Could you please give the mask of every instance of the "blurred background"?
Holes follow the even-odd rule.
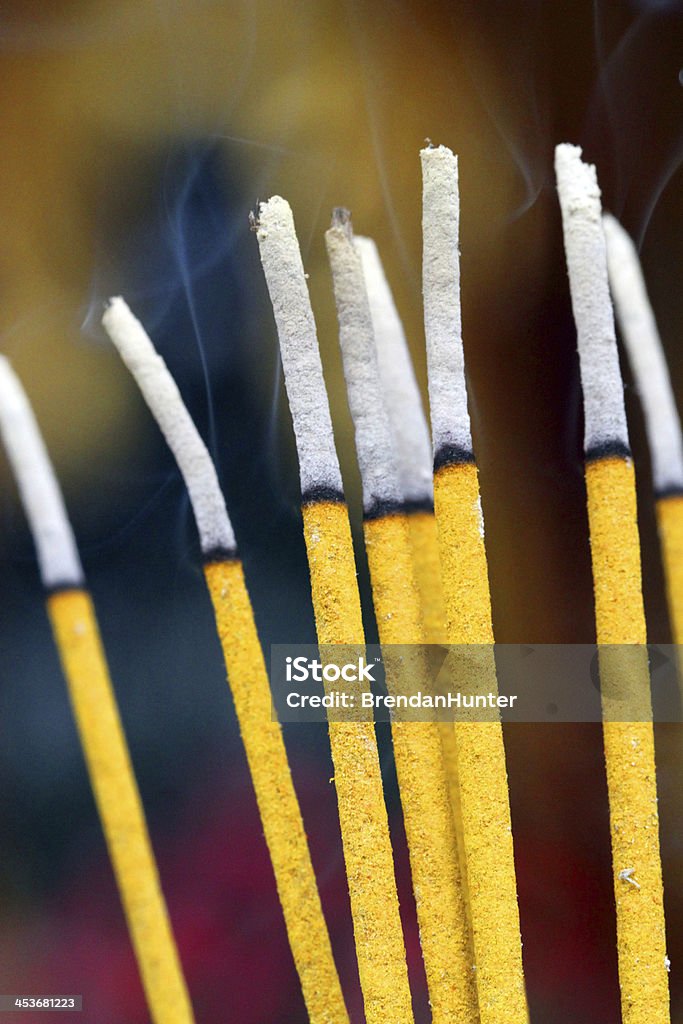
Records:
[[[592,642],[594,625],[581,453],[582,430],[578,367],[551,163],[556,142],[577,142],[597,166],[606,204],[637,238],[677,391],[683,396],[682,290],[683,3],[652,0],[558,4],[461,0],[302,0],[282,3],[194,0],[54,0],[6,0],[0,15],[0,225],[0,346],[24,380],[64,488],[96,606],[198,1023],[303,1024],[305,1017],[223,670],[188,502],[172,458],[99,323],[105,298],[123,293],[161,350],[217,463],[244,560],[263,643],[313,641],[314,631],[301,529],[297,470],[271,312],[247,213],[262,199],[282,193],[293,206],[312,295],[356,540],[360,542],[360,498],[323,237],[333,205],[349,206],[358,231],[376,238],[408,331],[419,378],[426,383],[420,288],[420,149],[426,137],[460,154],[463,317],[474,435],[480,469],[497,640],[509,643]],[[0,477],[0,991],[83,994],[87,1024],[143,1024],[148,1018],[44,609],[32,544],[3,455]],[[617,1023],[619,1014],[606,791],[599,726],[557,725],[506,728],[526,973],[533,1021]],[[325,728],[288,726],[286,737],[353,1023],[362,1015]],[[674,1021],[683,1022],[683,800],[683,726],[657,728],[661,821]],[[624,367],[638,485],[650,640],[670,640],[640,410]],[[380,736],[418,1024],[429,1019],[390,747],[384,729]],[[369,637],[375,635],[362,544],[356,544]]]

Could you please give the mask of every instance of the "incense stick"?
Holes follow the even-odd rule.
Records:
[[[414,573],[419,593],[426,643],[445,644],[445,610],[433,498],[432,459],[430,434],[403,326],[375,243],[372,239],[355,235],[354,242],[360,256],[372,322],[382,391],[392,434],[392,442],[398,468],[401,497],[408,524]],[[457,770],[457,755],[452,722],[438,722],[456,831],[463,886],[467,904],[468,900]]]
[[[333,281],[348,398],[354,424],[356,449],[363,490],[364,533],[381,644],[421,644],[424,640],[419,597],[413,574],[409,533],[392,448],[390,429],[381,391],[372,323],[360,260],[353,243],[348,212],[336,210],[326,240]],[[394,722],[392,726],[395,760],[404,815],[423,955],[434,1022],[478,1020],[457,846],[437,723]]]
[[[496,691],[490,597],[478,479],[470,431],[462,340],[460,298],[458,160],[446,146],[421,151],[423,178],[423,286],[434,465],[434,492],[446,610],[446,633],[449,644],[489,645],[489,649],[482,648],[489,688]],[[456,722],[455,727],[461,807],[481,1024],[524,1024],[527,1018],[508,788],[501,722]]]
[[[316,329],[291,210],[285,200],[277,196],[260,205],[256,235],[277,326],[287,393],[296,439],[300,471],[304,529],[319,644],[363,644],[364,637],[351,534],[319,352]],[[413,1016],[393,863],[393,857],[372,713],[366,721],[328,722],[360,977],[367,1024],[412,1022]]]
[[[415,573],[421,600],[427,643],[444,643],[445,613],[440,575],[436,525],[434,517],[431,445],[428,426],[403,327],[374,240],[355,235],[354,242],[360,256],[374,334],[382,391],[391,429],[393,447],[398,469],[401,501],[407,515],[414,554]]]
[[[120,297],[112,300],[104,315],[103,324],[141,390],[176,459],[188,489],[199,533],[206,580],[211,596],[230,685],[295,962],[312,1024],[347,1024],[348,1019],[324,918],[297,797],[294,789],[280,726],[272,720],[271,692],[242,567],[215,468],[167,368],[143,328]]]
[[[614,217],[606,214],[603,218],[610,285],[619,324],[644,412],[647,437],[650,449],[658,526],[667,585],[668,603],[674,641],[678,645],[683,644],[683,443],[679,418],[668,369],[654,315],[650,304],[636,249],[630,237]]]
[[[21,385],[6,359],[0,356],[0,431],[34,538],[42,581],[47,594],[47,609],[65,675],[92,786],[116,878],[152,1018],[156,1024],[190,1024],[194,1020],[160,884],[140,798],[115,699],[93,607],[59,486],[35,418]]]
[[[562,144],[556,148],[555,164],[573,311],[576,324],[584,401],[586,480],[594,585],[597,638],[600,645],[646,645],[646,631],[642,595],[634,474],[630,453],[608,280],[599,188],[594,166],[582,163],[580,148]],[[641,654],[640,673],[632,678],[643,721],[622,722],[605,719],[603,729],[610,810],[620,988],[623,1024],[665,1024],[670,1018],[653,733],[645,646],[634,650]],[[609,701],[603,691],[603,709],[609,712]]]

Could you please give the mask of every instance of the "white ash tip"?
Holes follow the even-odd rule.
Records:
[[[128,369],[137,377],[142,372],[162,375],[166,370],[165,363],[156,350],[144,327],[121,295],[110,299],[102,318],[102,324]]]
[[[364,513],[369,516],[377,508],[400,501],[400,489],[389,420],[381,384],[372,318],[360,254],[354,243],[348,211],[338,207],[333,213],[333,225],[325,234],[339,324],[339,337],[350,412],[354,423],[357,458],[362,481]]]
[[[423,231],[423,256],[422,269],[424,320],[427,349],[428,380],[434,457],[447,448],[458,448],[471,453],[472,447],[465,375],[460,296],[459,212],[458,159],[445,145],[422,151],[423,203],[422,223]]]
[[[276,194],[267,199],[258,203],[258,209],[260,215],[276,210],[279,208],[289,210],[291,205],[282,197]]]
[[[599,202],[601,194],[597,179],[597,174],[595,166],[582,160],[582,148],[566,143],[557,146],[555,150],[555,168],[559,191],[564,197],[570,208],[577,203],[582,206],[588,201]]]
[[[20,381],[7,358],[0,355],[0,432],[16,482],[34,540],[42,581],[46,588],[51,589],[67,586],[82,586],[84,578],[79,556],[59,485],[31,406]]]
[[[377,247],[373,239],[356,235],[354,241],[354,247],[360,256],[374,332],[376,351],[383,394],[393,435],[397,465],[403,500],[421,505],[433,501],[431,440],[406,338]]]
[[[647,290],[636,247],[630,236],[613,216],[606,214],[602,217],[611,292],[622,336],[643,409],[651,459],[654,488],[657,495],[680,491],[683,481],[683,439],[679,415],[664,351]]]
[[[555,164],[558,196],[561,208],[566,259],[574,317],[577,333],[584,407],[584,446],[587,457],[597,457],[606,450],[620,451],[625,457],[629,449],[622,380],[617,351],[613,309],[608,283],[607,253],[596,168],[582,161],[580,147],[562,143],[555,151]]]
[[[293,226],[293,217],[290,205],[284,198],[278,195],[274,195],[267,200],[258,203],[258,213],[250,213],[250,225],[255,232],[259,241],[266,239],[268,230],[271,226],[284,224]]]
[[[216,552],[234,552],[236,547],[234,535],[212,459],[185,405],[174,380],[163,359],[157,352],[145,329],[120,296],[111,300],[102,320],[103,325],[135,380],[144,398],[175,457],[189,493],[196,521],[203,553]]]
[[[256,232],[260,256],[276,324],[287,393],[296,439],[302,491],[304,495],[323,489],[341,494],[343,490],[318,345],[316,326],[291,208],[284,198],[275,196],[260,205],[259,221]]]
[[[453,160],[457,162],[457,155],[448,147],[442,144],[436,145],[428,141],[428,144],[420,150],[420,157],[432,160]]]
[[[116,322],[116,320],[122,317],[128,316],[132,317],[133,315],[122,296],[114,296],[106,300],[102,317],[102,322],[105,327],[109,324]]]

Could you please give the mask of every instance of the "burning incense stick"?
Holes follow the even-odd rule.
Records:
[[[90,778],[113,865],[152,1018],[156,1024],[190,1024],[194,1020],[163,897],[140,798],[118,712],[94,611],[60,490],[37,424],[20,382],[4,357],[0,357],[0,431],[17,483],[36,546],[41,577],[47,594],[47,607],[68,687]]]
[[[630,237],[613,216],[605,215],[603,220],[607,249],[607,259],[610,285],[619,324],[645,415],[646,429],[651,458],[658,525],[667,585],[668,602],[674,642],[683,645],[683,444],[680,421],[662,346],[653,312],[648,297],[636,249]]]
[[[380,638],[383,644],[421,644],[424,638],[419,597],[414,579],[409,535],[392,448],[390,428],[383,402],[371,318],[360,259],[354,246],[348,212],[336,211],[326,241],[332,271],[348,397],[355,428],[356,449],[363,489],[364,531]],[[478,1020],[457,847],[437,723],[395,722],[392,730],[396,765],[405,821],[424,961],[434,1023]]]
[[[319,644],[363,644],[364,637],[351,534],[320,359],[315,324],[291,210],[285,200],[275,197],[260,205],[256,237],[276,320],[289,404],[295,432],[300,470],[304,526]],[[368,1024],[412,1022],[413,1018],[391,845],[372,713],[366,721],[329,722],[330,738],[361,985]]]
[[[205,567],[205,575],[212,600],[229,680],[286,923],[290,944],[312,1024],[347,1024],[348,1019],[321,905],[296,793],[294,789],[280,726],[272,720],[271,692],[236,543],[215,468],[165,364],[142,327],[121,298],[113,299],[103,317],[103,324],[141,390],[176,459],[187,486],[197,524]]]
[[[375,243],[372,239],[355,235],[355,246],[360,256],[373,326],[382,391],[391,428],[403,506],[407,515],[414,554],[415,573],[422,604],[425,632],[428,643],[444,643],[445,612],[441,582],[436,524],[434,516],[431,445],[428,426],[403,327],[390,290]]]
[[[459,206],[457,158],[445,147],[423,149],[423,293],[434,460],[434,491],[447,619],[446,633],[449,644],[493,645],[488,575],[477,471],[473,451],[467,402],[461,327],[459,250]],[[527,1017],[505,753],[500,721],[455,723],[459,786],[481,1024],[525,1024]],[[489,685],[495,691],[495,670],[490,649]]]
[[[445,644],[445,609],[433,498],[432,459],[430,434],[403,327],[374,240],[356,235],[354,241],[361,260],[374,334],[382,391],[392,433],[392,441],[396,458],[402,499],[408,524],[415,577],[419,592],[426,643]],[[457,776],[457,757],[454,731],[451,723],[441,721],[439,728],[457,835],[463,885],[467,898],[467,888]]]
[[[606,645],[646,645],[646,633],[641,584],[640,552],[636,513],[635,482],[630,452],[607,272],[605,242],[601,219],[600,193],[594,167],[582,162],[580,148],[562,144],[556,148],[555,163],[574,318],[576,323],[584,400],[586,481],[592,557],[598,643]],[[620,987],[624,1024],[664,1024],[670,1020],[653,733],[651,721],[647,656],[643,647],[636,695],[643,710],[642,721],[623,722],[605,720],[603,727],[610,809]]]

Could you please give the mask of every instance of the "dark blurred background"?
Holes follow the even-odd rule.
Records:
[[[351,207],[357,230],[377,240],[410,337],[420,381],[426,382],[420,287],[420,175],[418,151],[426,137],[460,154],[463,315],[474,433],[480,467],[497,640],[510,643],[591,642],[594,626],[581,454],[582,423],[577,361],[552,171],[553,146],[575,141],[597,165],[605,203],[637,238],[678,395],[683,395],[682,290],[683,3],[663,0],[579,3],[309,0],[293,3],[133,0],[120,3],[11,1],[0,12],[0,225],[0,344],[25,382],[62,482],[94,597],[198,1023],[297,1024],[305,1019],[205,592],[194,525],[178,472],[130,378],[98,325],[105,298],[121,292],[150,330],[216,459],[243,556],[263,643],[313,641],[314,631],[301,529],[297,472],[272,317],[247,214],[259,200],[280,192],[293,206],[311,289],[347,490],[359,542],[359,491],[323,237],[333,205]],[[148,1018],[44,609],[31,540],[3,457],[0,467],[0,992],[83,993],[87,1024],[143,1024]],[[617,1023],[619,1014],[606,791],[599,726],[510,726],[506,731],[527,980],[533,1021]],[[362,1020],[325,728],[288,726],[286,735],[353,1023]],[[681,797],[683,727],[657,728],[661,817],[674,1021],[683,1022],[683,804]],[[650,640],[670,640],[640,410],[625,367],[628,405],[640,492],[640,519]],[[380,733],[418,1022],[429,1020],[390,747]],[[357,547],[369,637],[375,634],[361,544]]]

